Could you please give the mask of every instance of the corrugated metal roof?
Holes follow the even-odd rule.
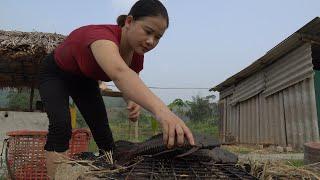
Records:
[[[244,69],[237,73],[218,85],[210,89],[210,91],[220,91],[231,86],[235,83],[240,81],[246,78],[252,74],[262,69],[277,60],[282,56],[301,45],[306,41],[320,43],[320,18],[316,17],[311,21],[294,33],[287,38],[276,46],[270,50],[263,56]]]

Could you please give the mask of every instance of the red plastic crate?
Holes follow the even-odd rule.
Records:
[[[24,130],[20,131],[13,131],[6,133],[9,137],[8,141],[7,158],[9,175],[16,179],[35,179],[39,180],[45,179],[49,179],[47,175],[45,153],[44,147],[46,140],[47,131],[35,131]],[[88,146],[91,136],[90,131],[86,129],[76,129],[72,131],[72,135],[69,146],[68,156],[70,157],[77,153],[88,151]]]

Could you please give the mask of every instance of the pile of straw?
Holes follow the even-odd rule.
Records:
[[[122,166],[116,165],[112,157],[112,152],[105,152],[104,156],[99,157],[94,160],[81,160],[70,158],[66,156],[59,154],[64,160],[60,161],[57,161],[58,165],[57,171],[55,175],[55,180],[66,179],[72,180],[81,179],[93,179],[101,177],[114,179],[120,176],[119,173],[123,172],[139,163],[143,160],[143,156],[134,160],[133,164],[126,166]]]
[[[254,161],[249,161],[251,160],[247,161],[240,162],[237,164],[251,173],[249,174],[251,174],[260,179],[320,179],[320,162],[318,163],[301,166],[299,167],[294,165],[290,162],[276,161],[277,162],[266,161],[268,162]]]

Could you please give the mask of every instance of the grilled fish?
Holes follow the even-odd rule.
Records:
[[[137,156],[148,155],[155,157],[157,156],[178,157],[183,157],[188,155],[200,149],[212,149],[221,145],[216,139],[211,136],[200,134],[194,134],[195,141],[196,145],[190,145],[186,139],[181,147],[175,146],[169,150],[163,142],[163,135],[162,133],[152,137],[144,142],[140,143],[134,143],[123,141],[119,141],[115,143],[115,149],[114,158],[120,162],[127,161],[131,160]]]

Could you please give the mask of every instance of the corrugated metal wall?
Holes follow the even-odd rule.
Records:
[[[261,115],[260,128],[260,141],[261,143],[272,144],[276,144],[285,146],[286,144],[285,122],[282,92],[281,92],[273,94],[273,95],[266,98],[260,94],[261,100],[260,106],[262,111],[260,115]]]
[[[232,104],[235,104],[246,100],[254,96],[255,96],[265,89],[264,75],[263,72],[258,72],[244,80],[244,81],[239,82],[234,89]]]
[[[295,84],[304,79],[313,75],[313,68],[311,52],[311,43],[306,43],[293,51],[284,56],[277,61],[266,68],[265,71],[266,90],[262,93],[266,96],[268,96],[279,91]]]
[[[225,126],[227,118],[226,105],[226,99],[220,99],[218,104],[219,110],[219,122],[218,126],[219,130],[219,136],[220,140],[224,142],[226,141],[225,138],[226,129]]]
[[[232,96],[228,96],[226,99],[227,105],[226,111],[227,111],[226,127],[225,134],[227,143],[228,142],[238,142],[239,140],[239,129],[240,131],[239,124],[239,105],[233,106],[231,106]]]
[[[314,86],[314,76],[311,52],[311,44],[306,43],[282,57],[274,63],[258,73],[256,73],[235,86],[232,94],[228,89],[228,96],[224,97],[224,106],[225,115],[224,122],[224,135],[230,134],[233,135],[242,143],[264,143],[281,145],[283,146],[290,145],[296,148],[302,148],[304,142],[319,140],[319,135],[318,124]]]
[[[262,120],[268,122],[270,132],[264,133],[270,135],[266,136],[271,140],[272,143],[282,145],[291,145],[297,148],[302,147],[304,142],[316,139],[319,135],[312,130],[318,125],[313,123],[317,121],[314,89],[313,86],[313,68],[311,52],[311,44],[307,43],[296,49],[265,69],[266,79],[266,90],[262,93],[265,97],[263,105],[263,110],[264,114]]]
[[[219,101],[219,113],[220,121],[219,125],[220,139],[224,142],[239,142],[239,129],[240,131],[239,122],[240,122],[239,115],[239,110],[240,106],[239,105],[233,106],[230,104],[232,100],[232,95],[230,95]]]
[[[258,143],[259,141],[259,124],[260,120],[259,113],[260,115],[259,100],[259,95],[251,98],[245,101],[244,101],[239,104],[240,108],[240,142],[245,143]]]
[[[287,139],[287,143],[296,147],[302,147],[304,142],[311,141],[315,141],[319,140],[319,136],[317,118],[316,104],[315,100],[314,81],[313,77],[307,79],[288,88],[283,91],[284,107],[286,125]]]
[[[231,86],[227,88],[222,92],[220,94],[220,99],[222,99],[228,96],[233,95],[234,91],[234,86]]]

